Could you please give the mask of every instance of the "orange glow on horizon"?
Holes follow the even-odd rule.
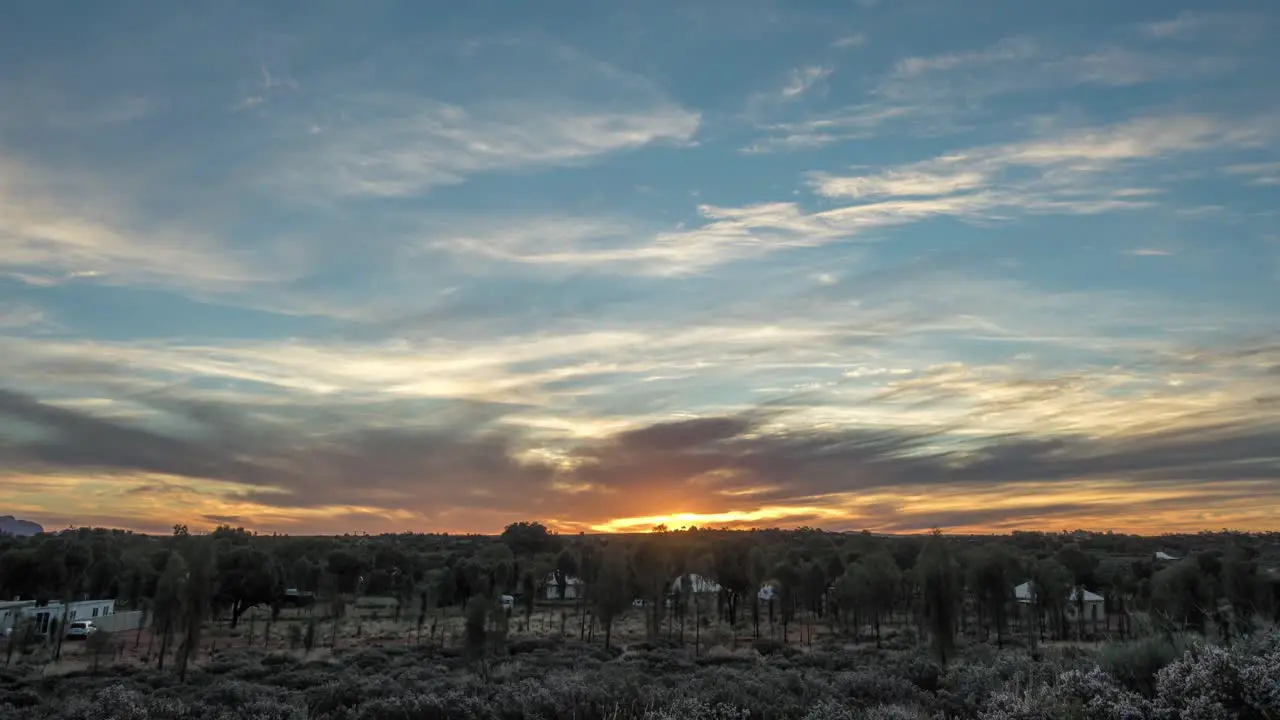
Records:
[[[912,533],[937,525],[950,534],[1004,534],[1014,530],[1054,531],[1078,528],[1150,535],[1225,529],[1256,531],[1280,529],[1280,509],[1274,480],[1190,485],[1143,485],[1119,479],[1064,483],[1021,483],[1012,485],[907,487],[864,493],[837,493],[763,505],[750,505],[750,495],[707,494],[693,510],[626,515],[616,511],[629,505],[619,495],[606,495],[578,505],[573,515],[537,517],[512,508],[415,508],[411,499],[401,508],[350,505],[291,508],[248,499],[247,492],[264,490],[216,481],[153,475],[136,477],[52,474],[44,475],[0,475],[0,508],[57,530],[70,525],[116,527],[144,532],[164,532],[178,522],[200,532],[225,522],[263,533],[318,535],[403,532],[497,534],[510,522],[535,519],[564,534],[650,532],[655,527],[752,528],[809,526],[830,529]],[[648,498],[644,508],[687,505],[688,498]]]

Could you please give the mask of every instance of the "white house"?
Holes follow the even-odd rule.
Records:
[[[16,600],[0,602],[0,634],[4,633],[14,627],[20,617],[23,617],[23,612],[25,608],[36,605],[34,600]]]
[[[560,592],[560,588],[554,571],[544,579],[544,597],[548,600],[556,600],[561,599]],[[579,578],[572,576],[565,577],[564,599],[577,599],[580,594],[582,582]]]
[[[1086,589],[1083,592],[1084,616],[1085,620],[1102,622],[1106,620],[1105,599],[1101,596]],[[1015,600],[1019,603],[1030,604],[1034,602],[1034,589],[1031,582],[1026,582],[1014,587]],[[1065,611],[1068,619],[1075,621],[1078,604],[1077,589],[1073,588],[1066,599],[1066,606]]]
[[[99,599],[70,602],[65,608],[61,602],[53,602],[43,605],[37,605],[35,600],[0,603],[0,629],[6,630],[15,626],[19,619],[24,619],[35,623],[36,630],[41,634],[48,633],[51,623],[64,623],[64,612],[66,622],[93,620],[115,614],[115,599]]]
[[[683,583],[688,579],[692,592],[696,594],[715,594],[721,592],[721,585],[713,580],[709,578],[696,574],[690,574],[677,577],[671,584],[671,591],[678,594],[684,586]]]
[[[760,586],[757,592],[758,599],[762,602],[769,602],[778,599],[780,595],[778,587],[774,582],[766,582]]]
[[[1106,620],[1105,599],[1101,596],[1086,589],[1079,589],[1083,594],[1083,619],[1093,622],[1099,622]],[[1068,598],[1066,610],[1067,618],[1073,621],[1077,620],[1077,609],[1080,605],[1078,593],[1078,589],[1073,588]]]
[[[1165,561],[1165,562],[1178,560],[1178,558],[1162,551],[1158,551],[1154,553],[1154,560],[1157,561]]]

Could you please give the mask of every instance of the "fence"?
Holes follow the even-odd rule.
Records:
[[[146,619],[142,611],[133,611],[101,616],[90,621],[103,632],[117,632],[137,629],[144,626]]]

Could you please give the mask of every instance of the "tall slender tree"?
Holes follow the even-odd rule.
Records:
[[[211,543],[203,538],[193,538],[194,542],[188,544],[188,578],[182,590],[184,619],[184,636],[177,658],[180,680],[185,682],[188,665],[196,658],[199,649],[204,623],[208,615],[213,585],[214,559],[214,551]]]
[[[916,567],[920,589],[923,615],[927,622],[934,650],[941,664],[945,665],[954,654],[955,636],[957,628],[962,588],[956,563],[950,550],[948,541],[939,530],[934,530],[923,546]]]
[[[160,634],[161,644],[157,661],[157,668],[163,670],[165,660],[173,634],[181,622],[188,572],[187,564],[179,552],[170,551],[163,571],[157,584],[153,613],[153,628]]]

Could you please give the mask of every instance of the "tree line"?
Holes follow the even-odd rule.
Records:
[[[300,537],[261,535],[227,525],[199,535],[180,525],[167,537],[97,529],[78,529],[23,538],[0,536],[0,596],[53,600],[116,598],[121,608],[146,612],[162,669],[168,657],[181,675],[198,651],[207,623],[216,619],[235,627],[249,608],[268,607],[274,616],[290,604],[310,604],[332,617],[332,643],[347,605],[362,596],[394,597],[395,620],[408,620],[434,641],[437,614],[454,607],[463,614],[467,652],[483,655],[505,637],[509,613],[500,598],[516,598],[515,615],[529,621],[550,577],[551,595],[574,614],[580,639],[612,645],[615,620],[639,604],[650,639],[666,636],[701,647],[706,628],[728,629],[734,644],[741,638],[811,641],[819,630],[880,643],[882,625],[913,626],[945,664],[962,636],[1002,645],[1015,636],[1032,645],[1050,639],[1084,638],[1097,631],[1122,637],[1132,633],[1131,618],[1139,612],[1161,628],[1215,632],[1227,638],[1249,632],[1256,618],[1280,620],[1280,578],[1267,565],[1275,563],[1277,536],[1223,533],[1153,539],[1117,534],[1027,533],[988,537],[896,536],[799,530],[666,529],[638,535],[560,536],[535,521],[510,524],[500,536],[425,534]],[[1085,589],[1103,596],[1106,626],[1087,625],[1083,605]],[[675,582],[695,574],[715,581],[718,592],[696,594],[691,581]],[[1176,549],[1181,559],[1161,564],[1152,557],[1156,548]],[[1033,592],[1026,602],[1015,601],[1013,586],[1030,581]],[[307,648],[317,641],[314,617],[301,631]],[[1070,623],[1073,596],[1078,606]]]

